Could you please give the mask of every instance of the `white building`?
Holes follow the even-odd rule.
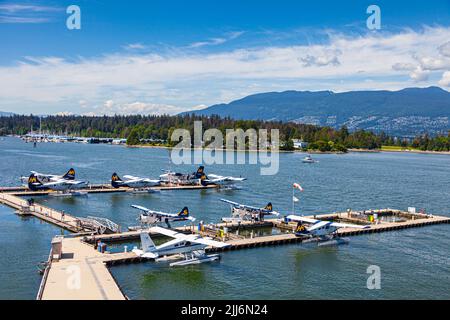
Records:
[[[303,141],[299,139],[292,139],[294,146],[294,148],[299,149],[307,148],[308,144],[308,143]]]

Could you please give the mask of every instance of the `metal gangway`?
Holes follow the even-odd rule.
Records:
[[[99,234],[112,233],[119,233],[120,231],[120,226],[112,221],[106,218],[90,216],[89,216],[85,218],[77,217],[80,221],[83,228],[95,231]]]

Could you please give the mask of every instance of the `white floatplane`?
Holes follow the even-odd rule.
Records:
[[[194,222],[195,218],[190,215],[188,207],[184,207],[179,213],[169,213],[157,211],[152,210],[142,206],[136,205],[130,206],[144,212],[140,216],[140,223],[150,225],[154,225],[165,222],[170,229],[170,222],[185,221],[189,221]]]
[[[138,257],[153,259],[172,256],[181,254],[184,260],[170,263],[170,266],[177,266],[202,263],[221,259],[219,254],[206,255],[205,248],[209,246],[221,248],[229,246],[227,243],[215,241],[209,238],[204,238],[196,234],[190,234],[188,235],[160,227],[152,227],[147,230],[141,230],[140,236],[142,249],[135,248],[132,250]],[[148,232],[159,233],[174,239],[156,247]]]
[[[179,173],[168,170],[162,170],[166,172],[160,176],[161,181],[169,183],[182,184],[201,184],[202,176],[204,180],[205,179],[204,168],[204,166],[200,166],[197,170],[197,171],[191,174]]]
[[[47,174],[36,172],[38,171],[30,171],[30,173],[37,177],[38,180],[44,183],[49,182],[53,182],[61,180],[75,180],[75,169],[71,168],[63,175]],[[21,177],[22,184],[23,183],[27,183],[29,177],[27,176],[23,177]]]
[[[264,221],[264,216],[269,215],[274,215],[278,217],[279,213],[273,210],[272,203],[269,202],[265,207],[261,208],[256,207],[242,204],[238,203],[228,200],[224,199],[219,199],[223,202],[230,204],[231,207],[232,217],[223,217],[221,221],[228,222],[255,221]]]
[[[48,182],[44,182],[40,181],[36,175],[31,174],[28,180],[28,188],[33,191],[40,191],[51,190],[63,192],[70,192],[75,190],[79,190],[87,187],[89,182],[83,181],[71,180],[61,179],[53,181]]]
[[[367,229],[371,227],[368,225],[359,225],[342,223],[330,221],[321,220],[295,215],[288,215],[285,219],[286,222],[293,221],[297,222],[297,225],[295,229],[295,235],[298,237],[305,237],[318,238],[319,242],[319,245],[328,245],[341,244],[348,243],[348,240],[337,236],[337,229],[344,228]]]
[[[156,186],[160,186],[161,180],[155,180],[147,178],[143,178],[129,175],[125,175],[123,180],[116,174],[118,173],[113,173],[111,179],[111,183],[112,187],[116,188],[123,187],[128,187],[137,190],[144,190],[147,192],[152,191],[148,189],[148,188]]]
[[[227,187],[232,188],[236,185],[234,184],[247,180],[247,178],[240,177],[224,176],[219,175],[215,174],[210,174],[208,175],[203,177],[202,182],[203,185],[214,184]]]

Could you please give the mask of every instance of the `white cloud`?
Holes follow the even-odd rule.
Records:
[[[428,80],[430,73],[428,70],[423,70],[420,66],[410,73],[410,75],[411,79],[417,82],[420,82]]]
[[[149,53],[137,54],[130,52],[112,54],[90,58],[84,57],[70,61],[59,57],[27,57],[13,66],[0,66],[0,95],[2,99],[2,107],[15,111],[25,105],[55,109],[60,112],[69,108],[75,112],[88,112],[97,105],[95,112],[108,109],[104,101],[111,100],[110,112],[162,112],[164,108],[170,112],[190,110],[193,105],[208,105],[224,102],[257,92],[289,90],[332,90],[336,91],[382,89],[397,89],[415,85],[419,81],[425,86],[438,84],[430,80],[436,71],[424,69],[415,57],[434,57],[438,47],[450,39],[450,28],[436,27],[416,31],[408,30],[395,34],[371,33],[356,37],[331,32],[328,43],[319,44],[274,46],[240,49],[210,53],[193,52],[192,48],[164,54]],[[425,60],[423,64],[432,69],[444,66],[435,61]],[[304,66],[298,57],[313,57],[309,66]],[[332,60],[338,57],[339,64]]]
[[[316,55],[308,55],[305,57],[299,59],[300,63],[301,61],[305,67],[318,66],[320,67],[329,65],[336,66],[340,65],[340,60],[339,62],[338,56],[342,54],[343,53],[339,50],[334,50],[336,51],[329,51],[320,53]]]
[[[411,71],[415,69],[416,67],[416,65],[412,63],[395,63],[392,67],[393,70],[400,71]]]
[[[124,49],[132,51],[135,50],[143,50],[147,48],[147,46],[146,46],[141,43],[130,43],[132,44],[128,44],[122,47],[124,48]]]
[[[82,113],[83,115],[92,116],[113,115],[117,114],[124,115],[138,114],[145,115],[164,115],[162,114],[174,115],[179,113],[185,111],[184,109],[173,105],[140,102],[138,101],[130,103],[116,103],[112,100],[106,100],[101,107],[95,106],[91,108],[91,111]],[[204,105],[198,105],[188,109],[191,110],[197,110],[202,109],[207,107]]]
[[[450,57],[450,41],[440,46],[439,49],[440,54],[447,57]]]
[[[444,73],[440,81],[439,82],[440,85],[446,87],[450,87],[450,71],[448,71]]]
[[[0,10],[4,12],[10,13],[23,12],[46,12],[59,11],[63,9],[57,7],[43,6],[36,5],[18,4],[11,3],[7,4],[0,4]]]
[[[57,7],[37,5],[23,4],[9,3],[4,4],[0,4],[0,23],[43,23],[51,21],[50,14],[55,12],[62,11],[64,8]]]
[[[427,57],[420,57],[422,58],[418,58],[418,60],[422,69],[427,70],[435,71],[439,70],[443,70],[449,68],[450,68],[450,59],[446,59]]]
[[[189,45],[188,47],[191,48],[198,48],[206,46],[213,46],[223,44],[231,40],[233,40],[241,36],[245,32],[241,31],[235,31],[237,32],[232,32],[227,34],[226,37],[224,37],[212,38],[205,41],[195,42]]]

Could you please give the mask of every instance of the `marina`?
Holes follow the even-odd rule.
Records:
[[[50,299],[96,299],[107,300],[112,299],[116,300],[127,299],[113,279],[108,268],[118,264],[144,262],[148,260],[137,256],[133,252],[113,253],[100,253],[92,246],[97,241],[128,241],[138,239],[139,232],[128,232],[123,234],[102,235],[60,239],[62,251],[55,253],[53,247],[37,298],[45,300]],[[266,236],[227,241],[230,246],[222,249],[208,248],[206,252],[216,252],[224,250],[233,250],[248,249],[258,247],[315,242],[319,240],[312,238],[300,238],[291,233]],[[438,216],[418,216],[418,219],[412,220],[406,222],[378,224],[364,230],[344,229],[338,232],[339,237],[354,236],[365,233],[376,233],[411,228],[423,227],[429,225],[450,223],[450,218]],[[68,276],[66,271],[69,266],[79,271],[83,283],[76,289],[66,285]],[[272,219],[256,227],[276,227],[280,225],[280,220]],[[194,232],[195,228],[184,227],[177,230],[184,232]],[[238,225],[222,224],[217,227],[227,226],[232,230],[238,228]],[[324,215],[317,218],[329,218],[329,215]],[[55,254],[58,256],[57,261],[52,258]],[[251,224],[247,223],[247,228],[252,228]]]
[[[170,212],[187,204],[197,222],[184,226],[175,226],[175,230],[186,234],[199,233],[198,222],[206,220],[202,235],[225,241],[229,246],[225,248],[207,248],[207,253],[220,253],[224,255],[221,261],[201,268],[222,270],[222,266],[236,263],[232,256],[241,257],[240,252],[261,262],[276,252],[290,252],[317,240],[294,236],[295,223],[286,223],[282,217],[292,213],[290,206],[265,196],[270,193],[270,186],[260,184],[255,176],[249,171],[250,190],[221,190],[216,186],[170,186],[158,187],[163,192],[156,194],[134,194],[132,188],[112,188],[106,183],[95,183],[86,189],[87,197],[53,197],[54,191],[30,191],[22,187],[13,187],[13,181],[0,189],[0,202],[12,208],[20,219],[28,217],[51,224],[68,232],[61,237],[61,256],[54,260],[53,253],[47,254],[54,235],[59,233],[55,230],[44,246],[48,260],[43,275],[39,277],[41,285],[33,291],[37,299],[139,299],[128,281],[124,281],[123,268],[130,270],[158,270],[170,267],[164,264],[155,263],[139,257],[131,251],[133,245],[139,246],[139,231],[128,231],[127,227],[135,225],[136,212],[128,207],[132,204],[141,204],[151,208],[163,208]],[[395,240],[390,246],[407,242],[410,229],[417,235],[434,233],[435,226],[448,224],[450,219],[445,213],[445,209],[424,204],[434,214],[392,209],[361,210],[376,207],[377,201],[371,201],[362,188],[359,206],[348,199],[341,201],[352,204],[360,210],[346,211],[345,207],[341,207],[341,211],[327,214],[333,206],[310,210],[310,199],[302,197],[304,217],[360,224],[371,222],[368,217],[376,213],[379,218],[379,223],[370,223],[369,229],[339,229],[339,237],[349,237],[349,245],[338,249],[343,252],[358,250],[362,240],[371,234],[384,243],[383,238],[390,239],[394,234]],[[266,218],[264,222],[243,221],[239,223],[221,223],[219,218],[227,216],[228,207],[218,201],[223,197],[254,205],[265,205],[270,199],[274,204],[274,210],[280,212],[280,218]],[[81,227],[76,222],[91,216],[105,217],[120,226],[120,232],[107,232],[95,234],[98,230]],[[80,290],[73,290],[65,285],[69,275],[65,272],[69,266],[76,266],[82,275],[83,283]],[[319,171],[310,166],[312,172],[304,171],[303,186],[308,193],[312,189],[309,174],[320,175]],[[93,172],[96,181],[101,181],[101,177],[107,176],[110,171],[96,172],[97,166],[93,170],[76,170],[85,176]],[[318,156],[322,170],[335,160],[333,155]],[[103,254],[94,248],[99,240],[107,244],[107,250]],[[405,208],[414,201],[406,199],[403,203],[397,202],[393,205]],[[254,193],[254,199],[245,198],[251,190],[258,190],[262,193]],[[227,229],[223,239],[219,239],[219,229]],[[289,263],[290,257],[281,257],[278,263]],[[350,161],[354,157],[366,158],[370,155],[350,155]],[[166,271],[170,273],[188,272],[192,268],[186,266],[186,271]],[[313,206],[319,208],[321,203],[316,199]],[[159,150],[144,150],[152,154]],[[37,224],[36,228],[44,228],[44,224]],[[287,159],[296,155],[282,155]],[[156,170],[148,176],[157,176]],[[156,240],[160,241],[158,235],[152,235]],[[412,195],[418,193],[411,187]],[[30,198],[34,200],[33,205],[29,205]],[[160,291],[157,287],[152,286],[153,290]],[[95,147],[102,148],[109,147],[100,145]],[[240,173],[230,172],[236,176]]]

